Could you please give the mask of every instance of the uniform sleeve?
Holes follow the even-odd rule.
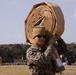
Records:
[[[51,58],[52,53],[53,51],[53,47],[50,45],[49,45],[44,53],[46,60],[50,60]]]

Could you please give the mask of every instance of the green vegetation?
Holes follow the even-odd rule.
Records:
[[[0,45],[0,56],[2,57],[2,61],[3,63],[8,62],[13,62],[15,58],[16,59],[21,59],[23,56],[24,61],[26,58],[26,53],[27,49],[31,46],[30,45],[24,44],[3,44],[5,45]],[[71,44],[67,44],[67,46],[68,50],[72,50],[73,53],[76,58],[76,44],[74,43],[69,43]]]
[[[7,45],[0,45],[0,56],[2,57],[2,61],[3,63],[8,62],[13,62],[14,59],[21,59],[23,57],[25,61],[26,57],[26,51],[29,47],[29,45],[23,44],[7,44],[9,45],[5,44]]]

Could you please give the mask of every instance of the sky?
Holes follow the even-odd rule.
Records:
[[[24,30],[25,32],[24,27],[24,22],[26,18],[34,4],[38,3],[39,2],[45,2],[43,1],[50,2],[54,2],[59,5],[64,15],[65,23],[65,28],[64,32],[61,37],[63,38],[66,43],[76,43],[76,25],[75,27],[76,23],[76,0],[0,0],[0,44],[22,44],[26,43],[25,33]]]

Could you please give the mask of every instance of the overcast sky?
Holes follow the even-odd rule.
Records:
[[[65,21],[65,30],[63,34],[62,33],[62,37],[66,43],[69,43],[76,42],[76,0],[0,0],[0,44],[10,44],[21,43],[19,44],[24,43],[26,43],[24,28],[24,22],[33,5],[39,2],[45,1],[50,2],[54,2],[59,5],[64,15]]]

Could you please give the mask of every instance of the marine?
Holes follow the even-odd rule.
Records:
[[[27,64],[29,67],[30,71],[30,75],[55,75],[56,71],[54,66],[56,66],[52,64],[54,64],[52,57],[52,53],[53,54],[55,48],[51,45],[45,46],[46,35],[46,31],[44,27],[42,26],[37,26],[35,27],[34,28],[32,34],[33,42],[31,46],[27,51],[26,54]]]

